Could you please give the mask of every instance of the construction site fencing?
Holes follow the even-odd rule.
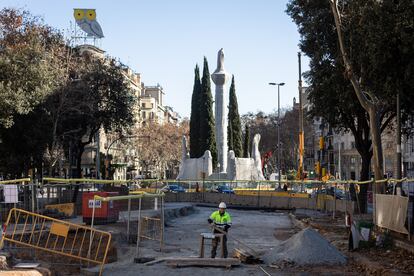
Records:
[[[139,258],[140,245],[142,240],[154,241],[159,243],[159,250],[162,251],[164,243],[164,201],[165,193],[130,192],[132,193],[130,195],[120,196],[107,196],[105,197],[97,195],[93,196],[91,227],[93,227],[96,217],[99,213],[100,208],[105,204],[112,205],[115,210],[119,207],[117,205],[122,202],[128,205],[127,211],[123,211],[119,212],[120,223],[117,223],[121,229],[118,229],[120,233],[126,233],[126,236],[121,238],[128,243],[132,242],[136,243],[136,250],[135,257]],[[132,209],[133,203],[138,203],[138,209]]]
[[[111,241],[111,235],[110,233],[73,223],[48,217],[21,209],[13,208],[10,211],[6,222],[3,227],[3,232],[1,242],[7,250],[20,249],[23,247],[39,250],[55,255],[67,257],[84,264],[89,264],[100,265],[100,275],[104,266]],[[50,260],[50,256],[46,259]]]
[[[13,208],[19,208],[33,211],[33,199],[37,198],[32,194],[36,191],[32,188],[33,184],[30,178],[23,178],[21,179],[8,180],[0,181],[0,222],[4,221],[6,220],[10,210]]]
[[[254,181],[236,180],[238,181],[200,179],[191,181],[150,179],[117,181],[113,180],[42,178],[41,182],[35,183],[29,179],[14,180],[0,183],[3,188],[9,185],[14,185],[18,191],[18,201],[14,203],[8,203],[4,200],[1,201],[2,207],[1,213],[3,222],[10,208],[17,207],[32,211],[44,210],[46,206],[57,204],[72,204],[75,215],[82,213],[82,193],[106,191],[119,193],[116,195],[127,195],[134,192],[142,192],[153,193],[162,192],[166,193],[165,201],[173,202],[183,201],[215,204],[224,201],[234,205],[261,208],[274,208],[285,209],[300,208],[315,209],[331,213],[341,212],[356,214],[365,212],[373,214],[375,220],[379,215],[375,213],[376,197],[372,193],[373,180],[365,181],[346,181],[336,180],[322,181],[310,180]],[[406,226],[412,234],[414,227],[413,213],[414,205],[414,179],[384,179],[375,183],[384,183],[386,187],[386,194],[391,195],[401,194],[401,200],[396,197],[392,200],[399,200],[407,205],[407,211],[403,213],[407,218]],[[362,210],[358,200],[361,185],[368,185],[368,202],[366,210]],[[129,209],[127,201],[122,201],[117,204],[120,211],[125,211]],[[142,204],[142,209],[149,209],[155,204],[146,200]],[[139,210],[138,202],[133,200],[130,206],[131,210]]]
[[[298,208],[311,209],[333,212],[338,211],[352,213],[357,212],[356,203],[351,201],[350,193],[348,189],[344,190],[341,194],[338,192],[335,200],[330,186],[314,183],[312,187],[294,183],[287,183],[285,188],[278,189],[278,185],[266,183],[248,183],[248,186],[244,184],[228,182],[220,182],[220,185],[225,185],[225,188],[213,188],[218,184],[215,182],[206,182],[204,187],[209,187],[206,189],[202,189],[198,192],[167,192],[166,197],[166,202],[192,202],[212,204],[217,204],[222,201],[226,202],[229,206],[236,206],[261,209],[294,209]]]
[[[253,208],[290,209],[300,208],[320,210],[326,212],[331,212],[334,217],[338,211],[346,214],[353,215],[356,220],[372,218],[375,225],[385,229],[392,230],[403,234],[407,234],[409,239],[414,232],[414,221],[413,217],[414,209],[414,179],[403,179],[386,179],[378,181],[343,181],[339,180],[319,181],[294,181],[287,180],[279,181],[228,181],[224,180],[184,181],[165,181],[165,185],[182,186],[188,189],[184,192],[176,188],[166,195],[166,201],[181,201],[217,204],[222,201],[235,206],[241,206]],[[358,200],[362,185],[367,185],[367,205],[364,211]],[[373,186],[385,185],[385,194],[373,194]]]

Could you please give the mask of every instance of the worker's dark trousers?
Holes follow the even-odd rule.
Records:
[[[212,247],[211,254],[211,258],[215,258],[218,245],[220,244],[220,238],[217,237],[212,240]],[[228,254],[227,247],[227,237],[225,234],[223,237],[223,248],[224,258],[227,258]]]

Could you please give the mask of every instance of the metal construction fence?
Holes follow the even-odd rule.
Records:
[[[101,191],[116,192],[121,196],[136,192],[142,192],[155,193],[162,192],[166,193],[165,201],[186,201],[204,203],[215,203],[220,200],[236,205],[268,208],[305,208],[333,212],[339,211],[353,213],[360,213],[365,211],[369,213],[375,213],[375,196],[373,196],[372,188],[374,184],[384,183],[386,187],[386,195],[400,195],[407,200],[407,227],[412,234],[414,227],[413,215],[414,211],[414,179],[386,179],[376,182],[372,180],[366,181],[349,181],[333,180],[325,181],[309,180],[255,181],[237,180],[233,181],[223,180],[209,180],[205,179],[195,180],[165,180],[157,179],[123,180],[70,179],[48,178],[44,177],[41,182],[34,182],[27,178],[15,180],[0,181],[0,189],[2,186],[4,196],[0,200],[0,219],[4,221],[10,209],[16,207],[35,212],[41,211],[54,204],[73,204],[74,215],[82,213],[82,192]],[[367,192],[368,202],[366,210],[361,210],[358,199],[362,185],[368,185]],[[131,205],[126,201],[119,202],[120,211],[125,211],[129,208],[133,210],[139,210],[138,202],[134,199]],[[141,209],[151,209],[155,202],[148,200],[142,203]],[[14,190],[17,196],[11,201],[10,190]],[[8,197],[6,201],[6,186],[14,188],[8,190]]]
[[[93,228],[56,219],[19,209],[13,207],[10,211],[6,222],[3,227],[2,244],[9,249],[13,249],[13,246],[22,246],[43,251],[50,253],[72,258],[73,259],[87,264],[91,263],[100,265],[100,275],[104,266],[111,241],[111,234],[107,232],[101,231]]]
[[[139,257],[140,246],[141,240],[155,241],[159,243],[159,250],[162,251],[164,244],[164,201],[165,193],[159,193],[133,192],[129,195],[121,196],[112,196],[104,197],[96,195],[95,194],[92,209],[92,214],[91,227],[94,226],[95,217],[99,209],[96,208],[96,203],[102,204],[109,203],[115,204],[123,202],[126,202],[128,207],[127,211],[120,212],[120,217],[122,217],[122,221],[126,226],[126,240],[128,243],[132,241],[136,243],[136,249],[135,258]],[[143,203],[150,203],[154,208],[143,210]],[[138,202],[138,210],[132,210],[132,206],[133,202]]]

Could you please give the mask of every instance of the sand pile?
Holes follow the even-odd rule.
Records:
[[[280,244],[272,250],[268,252],[263,256],[263,260],[268,264],[285,262],[294,263],[300,265],[321,265],[346,264],[346,257],[317,232],[310,228],[306,228]]]

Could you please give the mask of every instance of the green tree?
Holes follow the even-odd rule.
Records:
[[[234,147],[233,142],[233,133],[232,129],[228,126],[228,150],[233,150]]]
[[[369,179],[370,162],[373,155],[372,138],[372,127],[378,123],[379,131],[384,131],[390,124],[395,117],[395,105],[396,91],[406,99],[402,106],[404,122],[412,116],[412,99],[413,83],[407,79],[408,74],[413,73],[413,58],[408,57],[413,53],[413,36],[407,35],[413,32],[413,25],[409,23],[414,11],[412,1],[398,1],[397,5],[392,1],[388,0],[380,1],[344,1],[341,9],[346,18],[342,22],[343,37],[346,51],[348,51],[350,61],[353,65],[352,72],[359,76],[360,84],[368,100],[378,103],[378,107],[372,116],[362,107],[353,86],[349,80],[349,71],[344,64],[339,47],[334,20],[329,1],[322,0],[310,1],[293,0],[288,5],[287,12],[298,26],[301,37],[300,49],[310,58],[310,70],[304,74],[310,86],[309,100],[312,104],[310,115],[323,117],[331,126],[340,131],[351,131],[355,139],[355,145],[362,159],[361,181]],[[360,194],[361,206],[365,207],[367,185],[362,185]]]
[[[50,116],[46,112],[43,107],[38,106],[27,114],[15,114],[13,117],[13,125],[8,128],[0,128],[0,135],[2,139],[0,146],[0,171],[8,175],[12,178],[27,177],[30,169],[37,168],[39,172],[41,171],[44,153],[51,140],[50,130],[51,126]]]
[[[40,19],[31,15],[29,12],[25,11],[6,8],[0,11],[0,127],[10,127],[13,123],[15,114],[27,114],[45,99],[45,97],[60,85],[63,78],[64,71],[62,54],[65,54],[63,40],[61,35],[50,27],[42,23]]]
[[[90,143],[101,129],[107,132],[125,132],[134,122],[134,109],[136,100],[125,77],[122,67],[111,60],[100,60],[87,53],[81,56],[77,49],[73,49],[66,45],[61,35],[48,26],[43,24],[39,18],[32,17],[27,11],[5,9],[0,12],[0,137],[2,141],[0,145],[1,156],[8,157],[0,160],[2,172],[24,177],[29,169],[37,167],[39,172],[43,163],[48,163],[50,174],[58,158],[75,157],[77,168],[75,176],[79,177],[81,169],[81,157],[86,145]]]
[[[228,135],[228,147],[234,151],[236,157],[243,157],[242,132],[241,123],[238,108],[237,98],[235,90],[234,76],[233,75],[230,88],[229,99],[228,130],[227,128]]]
[[[76,157],[77,163],[76,177],[80,177],[81,171],[81,159],[85,146],[93,142],[98,132],[101,128],[106,132],[114,132],[125,133],[134,124],[134,107],[136,100],[132,90],[131,90],[122,70],[122,68],[113,61],[102,60],[86,57],[80,57],[78,62],[81,63],[83,58],[86,66],[81,66],[80,71],[76,73],[76,79],[69,83],[67,87],[60,92],[65,95],[55,94],[56,98],[65,97],[68,106],[65,109],[61,110],[59,128],[58,132],[62,135],[66,145],[70,144],[72,153]]]
[[[245,126],[244,136],[243,149],[244,156],[243,154],[244,159],[245,158],[249,158],[250,156],[250,133],[249,126],[247,123]]]
[[[0,149],[1,155],[0,164],[2,172],[15,176],[27,176],[28,170],[37,167],[40,173],[43,162],[44,154],[51,140],[50,130],[52,126],[50,117],[44,105],[45,100],[58,89],[62,86],[67,75],[66,67],[67,49],[61,34],[42,22],[40,18],[32,16],[29,12],[22,10],[8,9],[6,8],[0,11],[0,140],[1,138]]]
[[[191,105],[190,129],[190,158],[197,158],[201,157],[203,153],[200,149],[200,111],[199,106],[200,108],[201,87],[200,74],[198,64],[195,68],[195,73],[193,91]]]
[[[213,167],[215,167],[217,163],[217,151],[215,137],[215,122],[213,112],[213,101],[211,91],[210,76],[207,59],[204,56],[203,73],[201,84],[200,111],[200,149],[203,154],[206,150],[210,150],[213,160]]]
[[[59,118],[57,134],[61,138],[66,154],[70,154],[75,161],[76,169],[72,175],[74,177],[81,177],[81,169],[82,155],[86,146],[94,141],[101,130],[108,133],[127,133],[134,122],[134,107],[136,103],[136,99],[127,81],[123,72],[123,68],[112,60],[101,60],[88,55],[84,56],[76,56],[78,67],[71,73],[72,77],[70,82],[62,89],[53,95],[50,99],[55,117]],[[72,200],[76,201],[78,190],[76,186]],[[64,101],[64,108],[55,108],[62,101]]]

